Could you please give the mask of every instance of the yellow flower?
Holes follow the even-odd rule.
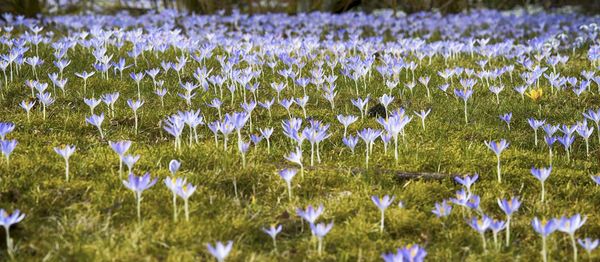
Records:
[[[540,88],[536,89],[533,89],[526,93],[526,95],[530,98],[535,102],[536,102],[541,99],[541,98],[543,94],[543,90]]]

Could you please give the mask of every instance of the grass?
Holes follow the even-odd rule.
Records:
[[[431,75],[432,101],[427,100],[425,89],[419,83],[413,94],[394,91],[395,101],[391,108],[405,107],[407,113],[432,108],[423,131],[416,116],[408,126],[406,143],[401,143],[399,161],[395,165],[392,151],[385,156],[381,140],[375,144],[369,170],[352,171],[364,167],[364,143],[360,142],[354,155],[341,143],[343,128],[334,117],[339,113],[360,115],[349,100],[355,97],[354,84],[340,76],[337,81],[336,111],[332,111],[324,98],[312,91],[307,111],[311,117],[331,124],[331,137],[321,144],[321,162],[308,170],[303,180],[298,175],[292,182],[294,198],[288,200],[285,182],[276,174],[280,169],[294,166],[282,157],[293,149],[293,144],[282,134],[280,124],[288,113],[276,104],[269,119],[267,111],[257,107],[252,114],[253,129],[245,127],[242,135],[257,134],[257,127],[275,127],[271,141],[271,153],[267,153],[265,140],[249,151],[247,168],[241,168],[241,159],[230,136],[230,151],[222,151],[222,140],[215,146],[213,135],[205,126],[200,128],[201,143],[185,147],[180,153],[173,150],[173,138],[164,132],[160,123],[166,116],[186,108],[185,102],[175,94],[180,91],[176,73],[160,74],[169,90],[163,109],[148,77],[142,81],[144,105],[138,112],[140,119],[139,135],[133,135],[133,113],[126,105],[126,99],[136,99],[136,85],[130,78],[111,75],[109,80],[100,79],[98,73],[87,81],[88,94],[82,94],[83,81],[74,76],[74,72],[89,71],[93,58],[87,50],[77,48],[67,53],[72,63],[64,72],[69,79],[66,95],[48,88],[58,100],[48,109],[48,117],[43,121],[39,105],[34,109],[30,123],[17,103],[31,96],[23,81],[33,78],[30,67],[24,66],[8,87],[3,87],[0,103],[0,121],[14,122],[18,128],[7,137],[20,141],[8,167],[4,161],[0,166],[0,199],[3,208],[18,208],[28,215],[25,220],[12,228],[11,234],[17,245],[16,261],[96,260],[203,261],[212,259],[204,247],[208,242],[234,240],[231,261],[369,261],[378,260],[381,253],[394,251],[399,246],[415,243],[425,247],[431,261],[483,261],[534,260],[540,257],[541,240],[529,224],[534,216],[547,218],[580,213],[588,215],[588,223],[576,233],[578,237],[598,237],[600,192],[589,176],[598,172],[599,143],[592,135],[590,158],[586,157],[584,141],[577,137],[569,163],[561,147],[555,146],[554,170],[546,183],[546,205],[539,204],[540,185],[529,172],[531,166],[548,166],[547,148],[541,139],[538,148],[533,145],[533,133],[526,121],[527,117],[546,118],[548,122],[572,124],[583,119],[582,112],[600,103],[596,92],[577,97],[566,91],[553,95],[546,91],[539,106],[511,90],[521,82],[510,83],[507,75],[500,80],[507,86],[497,106],[494,97],[480,81],[468,106],[470,123],[464,124],[462,102],[437,90],[442,81],[435,73],[448,67],[440,56],[434,57],[432,64],[419,66],[415,76]],[[481,206],[485,213],[497,219],[505,219],[496,203],[497,198],[520,196],[524,204],[511,221],[512,247],[483,252],[479,235],[467,225],[459,207],[455,207],[451,216],[442,220],[431,214],[434,203],[453,196],[458,187],[451,174],[476,173],[481,175],[473,189],[481,198]],[[137,223],[134,195],[123,186],[118,174],[118,158],[106,142],[122,139],[134,141],[130,153],[142,155],[133,171],[138,175],[148,172],[161,181],[142,195],[142,223]],[[200,188],[190,199],[191,222],[172,222],[171,192],[163,185],[171,158],[182,161],[181,175]],[[85,123],[89,110],[82,98],[120,91],[115,118],[107,117],[103,125],[106,140],[100,140],[97,129]],[[319,222],[335,221],[334,229],[325,237],[324,255],[318,256],[308,228],[295,214],[295,208],[323,204],[326,210]],[[370,200],[370,195],[394,195],[404,203],[404,209],[394,205],[386,211],[386,228],[379,234],[379,211]],[[567,234],[555,233],[548,240],[551,260],[561,260],[573,256]],[[512,143],[502,155],[503,184],[496,183],[496,158],[482,141],[506,139]],[[559,69],[563,75],[572,76],[591,66],[581,50]],[[259,101],[275,96],[269,83],[283,80],[264,65],[260,79]],[[64,160],[51,149],[62,144],[74,144],[78,149],[70,160],[71,182],[65,183]],[[211,89],[193,100],[193,109],[201,109],[207,123],[216,120],[216,111],[204,105],[216,95]],[[449,173],[443,180],[398,180],[393,172],[418,172]],[[159,58],[147,53],[134,71],[158,67],[161,60],[175,61],[176,51],[171,49]],[[379,74],[374,72],[360,96],[380,97],[386,91]],[[50,46],[40,45],[40,54],[46,62],[39,70],[42,81],[49,82],[45,74],[54,71]],[[271,239],[259,229],[274,223],[283,224],[283,231],[278,238],[278,252],[274,252]],[[380,128],[374,118],[365,118],[350,126],[349,134],[366,127]],[[475,61],[483,58],[465,55],[450,61],[450,65],[476,66]],[[230,107],[230,95],[225,91],[223,112],[240,111],[241,98],[236,94],[235,106]],[[510,132],[497,116],[508,112],[514,113]],[[184,81],[194,81],[190,74],[199,65],[190,61],[183,76]],[[300,97],[302,88],[286,88],[282,97]],[[308,167],[309,145],[304,142],[304,164]],[[507,64],[505,60],[491,59],[492,68]],[[125,56],[124,50],[108,49],[116,57]],[[234,200],[233,183],[235,177],[240,195]],[[301,118],[302,110],[294,105],[291,114]],[[207,66],[218,71],[218,62],[212,58]],[[95,112],[107,112],[103,103]],[[400,83],[411,81],[402,73]],[[0,235],[0,246],[5,246],[4,237]],[[547,91],[547,84],[544,79],[541,86]],[[3,248],[0,257],[8,257]],[[597,253],[590,259],[600,259]]]

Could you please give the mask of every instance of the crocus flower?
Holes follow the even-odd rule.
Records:
[[[151,187],[157,182],[157,178],[151,179],[150,173],[146,173],[145,175],[138,177],[131,173],[128,177],[128,180],[122,180],[123,184],[129,189],[133,191],[136,199],[137,207],[137,213],[138,221],[141,222],[141,207],[142,193]]]
[[[383,197],[373,196],[371,196],[371,199],[376,206],[377,206],[380,211],[381,214],[380,231],[382,234],[384,227],[384,213],[387,208],[392,204],[395,198],[395,196],[390,197],[389,195],[384,195]]]
[[[498,242],[498,233],[502,230],[506,228],[506,222],[504,221],[497,220],[493,220],[491,224],[490,225],[490,229],[491,229],[493,234],[494,246],[497,248],[501,247],[500,246]]]
[[[545,186],[544,188],[545,181],[549,176],[552,170],[552,166],[545,168],[540,168],[538,169],[534,167],[532,167],[531,172],[532,175],[540,181],[541,185],[541,202],[543,203],[545,199]]]
[[[500,200],[499,198],[498,200],[498,204],[501,209],[506,215],[507,216],[506,223],[506,246],[508,247],[510,243],[510,224],[512,216],[512,214],[518,210],[521,204],[517,196],[509,200],[505,199]]]
[[[139,100],[141,100],[140,83],[143,79],[145,75],[145,73],[143,72],[138,73],[132,72],[131,71],[130,76],[135,82],[137,86],[138,101]]]
[[[65,145],[67,146],[60,147],[56,147],[55,146],[54,151],[61,156],[62,156],[65,161],[65,167],[66,181],[69,182],[69,159],[74,152],[75,152],[76,148],[75,146]]]
[[[427,254],[425,250],[418,245],[414,244],[410,244],[402,248],[400,251],[405,259],[412,262],[422,262]]]
[[[333,221],[332,222],[328,224],[322,223],[315,224],[311,223],[310,226],[313,235],[317,238],[318,242],[318,246],[317,250],[319,255],[323,254],[322,253],[323,247],[323,240],[324,238],[329,232],[332,228],[334,224]]]
[[[366,128],[359,132],[358,131],[358,135],[365,143],[366,160],[365,158],[366,169],[369,165],[369,156],[372,149],[372,146],[375,141],[381,134],[381,130],[375,130],[370,128]]]
[[[567,133],[562,136],[557,137],[558,142],[563,145],[564,148],[567,156],[567,161],[570,161],[570,150],[575,138],[574,136],[568,133]]]
[[[498,182],[501,183],[501,169],[500,156],[503,150],[504,151],[509,145],[509,143],[504,139],[502,139],[498,142],[494,141],[490,141],[490,142],[486,141],[484,142],[487,147],[494,152],[497,158],[497,170]]]
[[[487,251],[487,246],[485,236],[485,232],[489,229],[492,222],[492,219],[491,219],[485,215],[484,215],[479,219],[476,217],[471,218],[468,222],[469,225],[481,235],[484,251]]]
[[[295,151],[290,152],[289,155],[285,156],[284,156],[286,160],[291,161],[289,162],[295,163],[299,165],[301,170],[301,175],[303,179],[304,177],[304,170],[302,162],[302,151],[300,147],[296,147]]]
[[[426,117],[430,114],[431,110],[432,109],[427,109],[429,110],[422,110],[419,112],[414,112],[421,120],[421,122],[423,130],[425,130],[425,121]]]
[[[454,89],[454,94],[458,97],[462,99],[464,103],[464,108],[465,124],[468,124],[468,119],[467,102],[472,95],[473,93],[473,89]]]
[[[550,165],[552,165],[553,157],[553,152],[552,147],[554,143],[558,140],[556,137],[550,136],[544,136],[544,140],[546,143],[548,147],[549,151],[549,161]]]
[[[465,187],[466,188],[468,193],[471,194],[471,186],[477,181],[479,176],[478,175],[476,172],[473,176],[465,175],[464,178],[462,178],[458,176],[454,177],[454,180]]]
[[[535,146],[537,146],[538,142],[538,129],[541,127],[545,124],[545,120],[537,120],[533,118],[528,118],[528,122],[531,127],[534,131],[534,136]]]
[[[418,245],[412,245],[412,244],[405,247],[397,249],[396,253],[386,253],[381,255],[382,259],[386,262],[402,262],[406,261],[415,262],[423,262],[427,254],[425,250]]]
[[[343,137],[346,137],[347,131],[348,126],[357,121],[358,119],[358,117],[351,115],[345,116],[347,115],[341,115],[341,114],[337,116],[338,121],[344,126],[344,133]]]
[[[355,148],[358,143],[358,137],[351,135],[347,137],[343,137],[342,142],[348,147],[349,147],[352,153],[353,154],[354,154]]]
[[[169,162],[169,170],[172,175],[175,176],[177,172],[180,168],[181,167],[181,163],[177,160],[174,159]]]
[[[85,95],[86,93],[87,79],[95,74],[95,72],[91,71],[93,72],[89,73],[85,71],[81,72],[83,73],[75,73],[76,76],[82,78],[84,82],[83,88],[84,92]]]
[[[276,249],[277,251],[277,245],[276,238],[278,234],[282,231],[282,225],[271,225],[269,229],[265,228],[262,228],[262,231],[269,235],[272,239],[275,251]]]
[[[186,184],[188,185],[183,185],[177,188],[177,193],[184,201],[184,210],[185,214],[186,222],[189,222],[189,199],[191,196],[195,191],[197,187],[192,185],[191,183]]]
[[[215,246],[210,245],[212,244],[207,244],[207,248],[210,254],[217,259],[218,262],[223,262],[227,256],[228,256],[232,249],[233,245],[233,241],[229,241],[224,246],[224,244],[220,242],[216,242]]]
[[[140,107],[144,104],[144,100],[136,100],[136,101],[129,99],[127,102],[128,105],[132,110],[134,114],[135,128],[135,134],[137,134],[138,130],[138,116],[137,112]]]
[[[34,106],[35,105],[35,101],[32,102],[28,101],[22,101],[19,105],[26,111],[27,119],[28,122],[30,122],[30,114],[31,110]]]
[[[10,156],[16,147],[18,143],[17,140],[13,140],[1,140],[0,143],[0,150],[5,157],[6,159],[7,166],[11,165],[10,164]]]
[[[186,181],[184,178],[180,178],[168,177],[164,180],[164,182],[168,189],[172,192],[173,198],[172,197],[173,209],[173,218],[176,223],[177,221],[177,192],[179,189],[185,185]]]
[[[98,129],[100,133],[101,139],[104,139],[104,135],[103,134],[101,125],[104,120],[104,115],[103,113],[99,115],[93,115],[89,117],[86,118],[86,122],[94,126]]]
[[[19,209],[14,210],[12,214],[9,215],[4,209],[0,209],[0,225],[3,226],[6,232],[6,238],[7,250],[10,256],[12,257],[14,252],[13,243],[12,239],[10,238],[10,234],[9,230],[12,225],[20,222],[25,218],[25,214],[22,214]]]
[[[246,153],[248,152],[250,145],[250,143],[242,140],[238,143],[238,148],[240,153],[242,157],[242,167],[246,168]]]
[[[574,261],[578,260],[578,256],[577,246],[575,238],[575,231],[584,225],[587,219],[587,217],[582,218],[580,214],[576,214],[571,217],[561,217],[558,223],[558,230],[569,235],[571,242],[573,251]]]
[[[140,155],[124,155],[122,159],[123,163],[128,167],[128,174],[131,174],[133,169],[134,164],[140,159]]]
[[[260,129],[260,134],[261,132],[262,137],[264,137],[267,143],[267,150],[269,155],[270,153],[270,138],[274,130],[273,128],[263,128],[265,129]]]
[[[15,127],[16,126],[12,123],[4,122],[0,122],[0,141],[2,141],[6,139],[6,135],[13,131]]]
[[[49,93],[43,92],[45,93],[39,93],[36,95],[38,99],[42,105],[43,118],[45,121],[46,117],[46,108],[51,105],[55,102],[55,101],[54,97],[53,99],[50,93]]]
[[[446,200],[443,200],[440,204],[440,202],[435,203],[435,207],[432,211],[433,214],[440,218],[449,216],[450,215],[452,210],[452,206],[448,204]]]
[[[585,249],[589,257],[591,258],[591,252],[599,246],[600,240],[598,239],[593,240],[590,238],[587,238],[583,239],[578,239],[578,243]]]
[[[304,219],[304,220],[310,224],[312,224],[317,220],[319,216],[323,213],[324,209],[323,205],[319,205],[319,207],[315,209],[312,205],[308,205],[305,210],[298,208],[296,210],[297,215]]]
[[[536,216],[532,221],[532,225],[534,229],[537,233],[541,235],[542,239],[542,253],[541,251],[543,261],[546,262],[547,260],[547,251],[546,240],[548,236],[556,230],[559,224],[555,219],[548,220],[548,221],[544,220],[540,221]]]
[[[600,185],[600,175],[596,176],[591,176],[592,180],[598,185]]]
[[[287,186],[288,192],[288,196],[291,202],[292,198],[292,191],[291,182],[293,178],[297,173],[297,169],[291,169],[287,168],[280,171],[279,172],[280,177],[284,180]]]
[[[600,131],[600,109],[596,110],[589,109],[588,111],[583,113],[583,116],[587,119],[594,122],[596,125],[596,129],[599,131]],[[600,132],[598,132],[597,131],[598,141],[600,144]]]
[[[588,128],[587,125],[588,124],[584,121],[583,123],[577,125],[577,129],[576,130],[579,135],[584,139],[586,146],[586,155],[589,159],[589,138],[593,132],[594,130],[594,128],[592,127]]]
[[[512,112],[509,113],[505,113],[507,114],[500,115],[500,119],[506,123],[508,127],[508,130],[512,129],[509,127],[511,127],[510,125],[512,117]]]
[[[125,141],[121,141],[113,142],[109,141],[110,146],[113,150],[119,157],[119,177],[122,178],[122,174],[123,160],[124,154],[127,152],[131,145],[131,141],[123,140]]]

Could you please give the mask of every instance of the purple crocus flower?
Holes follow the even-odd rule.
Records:
[[[540,221],[536,216],[532,221],[532,225],[534,229],[537,233],[541,235],[542,239],[542,250],[541,254],[542,254],[543,261],[547,261],[547,253],[546,240],[548,236],[556,230],[559,224],[559,223],[556,219],[544,220]]]
[[[181,167],[181,163],[177,160],[174,159],[169,162],[169,170],[172,175],[175,176],[177,172],[180,168]]]
[[[137,206],[137,213],[138,221],[141,222],[141,204],[142,196],[141,196],[143,192],[151,187],[157,182],[157,178],[152,179],[149,172],[144,175],[138,177],[131,173],[128,177],[128,180],[124,180],[122,181],[125,187],[133,191],[136,198]]]
[[[596,176],[594,176],[592,175],[591,177],[594,182],[598,185],[600,185],[600,175]]]
[[[301,217],[303,219],[310,224],[314,224],[318,217],[323,213],[324,209],[323,205],[319,205],[319,207],[315,209],[312,205],[308,205],[305,210],[298,208],[296,210],[297,215]]]
[[[196,190],[197,187],[193,185],[189,182],[186,186],[185,184],[181,186],[176,188],[176,191],[177,195],[181,197],[184,201],[184,210],[185,214],[186,222],[189,222],[189,199],[193,194]]]
[[[468,124],[467,102],[472,95],[473,93],[473,89],[454,89],[454,94],[458,97],[462,99],[464,103],[464,108],[465,124]]]
[[[498,182],[501,183],[501,170],[500,155],[507,147],[508,149],[509,143],[504,139],[499,140],[501,141],[493,141],[487,142],[489,141],[484,141],[485,145],[491,150],[494,152],[497,158],[497,172]]]
[[[366,168],[368,168],[370,151],[371,152],[372,151],[372,147],[376,139],[381,135],[382,131],[369,128],[366,128],[359,132],[358,131],[358,135],[365,143],[366,148],[365,146],[366,157],[365,161],[366,165]]]
[[[552,170],[552,166],[548,167],[547,167],[536,169],[538,168],[532,167],[531,170],[531,174],[540,181],[542,190],[541,191],[541,199],[542,203],[544,202],[545,198],[545,189],[544,185],[546,180],[549,176]]]
[[[323,247],[323,240],[324,238],[329,232],[332,228],[334,224],[333,221],[332,222],[328,224],[322,223],[315,224],[311,223],[310,226],[313,235],[317,238],[318,242],[318,245],[317,250],[319,255],[323,254],[322,253]]]
[[[7,250],[10,256],[12,257],[14,252],[13,243],[12,239],[10,237],[10,233],[9,231],[11,226],[22,221],[25,217],[25,214],[23,214],[17,209],[14,210],[12,214],[9,215],[4,209],[0,209],[0,226],[4,227],[4,228],[6,232],[6,238]]]
[[[518,197],[514,197],[509,200],[505,199],[500,200],[499,198],[498,200],[498,204],[501,210],[505,213],[507,217],[506,222],[506,246],[508,247],[510,243],[510,224],[512,216],[512,214],[518,210],[521,204]]]
[[[62,156],[65,161],[65,167],[66,181],[69,182],[69,159],[73,153],[77,150],[75,146],[65,145],[67,146],[60,147],[56,147],[55,146],[54,151],[61,156]]]
[[[384,195],[383,197],[373,196],[371,196],[371,199],[376,206],[377,206],[380,211],[381,214],[380,231],[382,234],[384,227],[384,213],[387,208],[392,204],[395,198],[395,196]]]
[[[353,155],[356,146],[358,142],[358,137],[351,135],[347,137],[343,137],[342,142],[348,147],[349,147]]]
[[[510,129],[510,125],[512,117],[512,112],[507,113],[502,115],[500,115],[500,119],[506,123],[508,127],[509,131]]]
[[[576,214],[571,217],[561,217],[558,222],[558,230],[569,235],[571,242],[573,251],[574,261],[577,261],[577,245],[575,237],[575,231],[584,225],[587,219],[587,217],[582,218],[580,214]]]
[[[15,126],[13,123],[5,122],[0,122],[0,140],[4,140],[6,139],[6,135],[14,130]]]
[[[177,221],[177,192],[180,188],[184,186],[186,182],[186,179],[182,178],[168,177],[164,180],[164,182],[166,186],[172,193],[173,199],[172,197],[173,207],[173,218],[176,223]]]
[[[100,133],[101,139],[104,139],[104,135],[103,134],[101,125],[104,120],[104,113],[103,113],[99,115],[93,115],[89,117],[87,117],[85,121],[94,126],[98,129]]]
[[[481,215],[483,216],[480,218],[475,217],[471,218],[468,222],[469,226],[470,226],[479,233],[482,239],[482,240],[484,251],[487,251],[487,243],[485,237],[485,231],[486,231],[491,228],[490,227],[492,222],[492,219],[485,215]]]
[[[397,249],[396,253],[393,252],[389,253],[382,254],[382,259],[386,262],[402,262],[406,261],[417,262],[423,262],[427,254],[425,250],[418,245],[411,245],[406,246],[402,248]]]
[[[344,126],[344,135],[342,136],[346,137],[347,131],[348,126],[357,121],[358,119],[359,118],[353,115],[341,115],[341,114],[337,116],[338,121]]]
[[[109,141],[109,144],[112,149],[119,157],[119,173],[120,179],[122,176],[123,158],[125,153],[128,151],[132,143],[133,142],[126,140],[122,140],[124,141],[119,141],[115,142]]]
[[[544,125],[545,124],[545,120],[537,120],[533,118],[528,118],[528,122],[530,126],[534,131],[535,146],[536,145],[537,147],[538,141],[538,129]]]
[[[452,206],[447,203],[447,200],[442,200],[444,201],[435,203],[435,207],[432,211],[433,214],[440,218],[449,216],[450,215],[452,210]]]
[[[5,157],[6,158],[7,166],[11,165],[10,164],[10,156],[16,147],[18,143],[17,140],[13,140],[4,140],[0,141],[0,150]]]
[[[600,240],[598,239],[593,240],[590,238],[586,238],[584,239],[578,239],[578,243],[585,249],[588,255],[588,257],[591,257],[591,252],[595,249],[597,248],[600,243]]]
[[[265,228],[262,228],[262,231],[269,235],[272,239],[273,241],[274,249],[277,250],[277,245],[276,238],[278,234],[282,231],[282,225],[271,225],[269,229]]]
[[[471,194],[471,187],[478,179],[479,176],[476,172],[473,176],[465,175],[464,178],[462,178],[458,176],[454,177],[454,180],[465,187],[466,188],[468,193]]]
[[[284,180],[287,186],[288,192],[288,196],[291,202],[292,198],[292,193],[291,182],[293,178],[297,173],[297,169],[293,169],[287,168],[280,171],[279,172],[280,177]]]
[[[224,244],[220,242],[216,242],[215,247],[210,244],[206,245],[209,252],[212,256],[216,258],[218,262],[224,262],[226,257],[228,256],[232,249],[233,245],[233,241],[229,241],[225,244]]]
[[[301,174],[303,179],[304,177],[304,171],[302,161],[302,151],[300,147],[296,147],[295,151],[290,152],[289,155],[283,157],[287,160],[293,163],[295,163],[299,165],[301,169]]]

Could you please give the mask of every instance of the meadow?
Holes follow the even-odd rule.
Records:
[[[0,30],[0,144],[4,158],[0,163],[0,240],[0,260],[29,261],[553,261],[599,261],[600,213],[599,159],[600,47],[598,17],[570,13],[475,11],[445,16],[431,11],[394,17],[391,11],[334,15],[325,13],[248,15],[239,13],[201,16],[167,11],[142,15],[68,15],[35,19],[6,15]]]

